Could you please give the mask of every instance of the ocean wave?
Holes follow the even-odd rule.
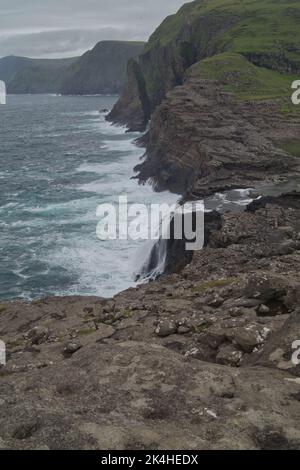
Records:
[[[136,154],[142,154],[141,149],[136,146],[133,140],[104,140],[103,143],[104,147],[113,152],[132,152]]]
[[[159,202],[170,195],[154,193],[150,186],[139,186],[137,182],[130,179],[142,153],[141,149],[135,146],[134,139],[139,133],[126,133],[126,127],[113,125],[105,120],[105,115],[97,110],[111,105],[106,97],[102,105],[101,100],[82,100],[78,98],[55,100],[43,97],[25,98],[31,104],[32,114],[25,111],[22,115],[22,97],[16,97],[20,102],[14,118],[15,132],[28,138],[30,152],[26,153],[23,146],[15,146],[16,160],[9,155],[1,168],[0,177],[6,178],[13,189],[20,187],[20,191],[13,196],[2,188],[4,205],[0,208],[1,214],[0,247],[5,253],[5,270],[14,273],[15,278],[4,285],[4,281],[0,281],[0,286],[7,296],[33,298],[44,295],[69,295],[76,294],[109,296],[134,285],[132,261],[138,248],[145,242],[133,240],[101,242],[96,235],[97,220],[96,211],[98,205],[105,202],[117,203],[119,195],[126,194],[129,202],[140,203]],[[35,128],[31,122],[42,122],[42,126]],[[44,263],[47,268],[41,269],[37,262]],[[35,105],[36,101],[42,99],[43,106]],[[36,139],[35,132],[40,133],[40,139]],[[10,170],[11,176],[7,176],[6,168]]]

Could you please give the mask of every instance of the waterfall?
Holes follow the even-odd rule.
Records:
[[[249,203],[253,201],[251,197],[251,188],[247,189],[235,189],[215,194],[205,199],[205,208],[202,200],[187,203],[182,206],[177,206],[172,215],[168,229],[172,235],[167,239],[161,236],[157,239],[148,241],[142,248],[139,254],[139,259],[144,259],[142,266],[137,270],[136,276],[137,280],[146,280],[154,279],[163,274],[178,272],[187,264],[191,262],[193,252],[187,251],[186,246],[187,241],[184,235],[180,241],[174,237],[174,221],[177,215],[183,218],[183,225],[185,225],[185,217],[189,214],[195,214],[201,211],[205,213],[203,223],[204,227],[204,247],[208,243],[211,233],[221,228],[221,214],[227,210],[234,211],[243,211],[248,207]],[[161,233],[161,223],[159,233]],[[179,209],[184,210],[180,213]]]
[[[143,263],[136,274],[136,279],[142,279],[145,281],[153,280],[164,273],[167,259],[168,248],[168,244],[169,240],[167,238],[166,233],[162,233],[164,226],[164,230],[171,230],[169,225],[166,229],[164,222],[167,217],[160,219],[155,231],[156,235],[155,239],[150,239],[139,251],[138,255],[140,259],[144,259]],[[174,215],[172,215],[173,220]]]
[[[142,249],[140,256],[145,260],[137,274],[137,279],[148,280],[154,279],[163,274],[177,272],[192,260],[192,251],[187,250],[187,241],[192,241],[186,238],[185,226],[197,226],[196,222],[197,216],[201,213],[204,221],[204,212],[203,201],[194,201],[196,202],[186,204],[182,206],[177,204],[171,214],[165,215],[161,218],[156,234],[156,240],[150,240]],[[181,234],[178,238],[177,228],[181,226]]]
[[[164,273],[166,264],[167,256],[168,244],[168,240],[161,238],[158,240],[153,240],[149,241],[148,245],[143,247],[143,251],[145,258],[145,260],[142,266],[138,271],[137,276],[138,279],[149,280],[153,280]]]

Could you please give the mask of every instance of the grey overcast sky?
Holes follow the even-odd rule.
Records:
[[[153,31],[167,15],[175,13],[181,5],[188,2],[183,0],[0,0],[0,57],[8,55],[17,55],[33,57],[69,57],[81,54],[95,45],[98,41],[108,39],[146,40]]]

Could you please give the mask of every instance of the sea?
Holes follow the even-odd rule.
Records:
[[[20,298],[31,300],[47,296],[63,296],[80,295],[110,297],[121,291],[137,285],[137,276],[151,250],[151,243],[145,240],[101,240],[97,235],[97,208],[103,204],[117,204],[120,196],[127,196],[128,203],[143,204],[176,203],[180,196],[167,192],[155,194],[150,185],[139,185],[134,176],[134,168],[139,162],[145,151],[134,143],[140,134],[126,132],[125,128],[108,123],[105,119],[106,111],[112,109],[117,96],[86,96],[70,97],[55,95],[8,95],[6,105],[0,105],[0,300]],[[249,193],[244,191],[215,195],[207,201],[208,209],[243,206],[249,202]]]
[[[125,128],[112,125],[105,120],[105,110],[111,109],[117,98],[113,96],[67,97],[52,95],[11,95],[7,97],[7,104],[0,106],[0,299],[24,298],[29,300],[46,296],[91,295],[109,297],[122,290],[136,285],[136,275],[143,262],[143,246],[146,240],[99,240],[96,230],[98,222],[97,207],[102,204],[117,204],[120,196],[127,196],[128,202],[146,204],[177,201],[178,196],[168,193],[156,194],[149,185],[141,186],[134,178],[134,166],[139,163],[144,151],[133,143],[139,134],[126,132]]]

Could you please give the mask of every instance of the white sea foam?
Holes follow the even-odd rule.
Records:
[[[142,154],[141,149],[137,147],[131,139],[129,140],[109,140],[103,141],[104,146],[110,151],[116,152],[133,152],[136,154]]]
[[[93,164],[85,163],[81,164],[76,170],[77,172],[81,172],[92,173],[99,175],[107,175],[109,178],[109,175],[113,174],[117,174],[122,175],[124,170],[123,166],[126,164],[123,162],[118,161],[114,162],[106,161],[101,162],[103,163],[97,163]]]
[[[22,148],[16,148],[17,158],[25,164],[19,168],[8,159],[7,167],[3,166],[0,173],[1,178],[13,178],[11,194],[5,193],[4,205],[0,207],[0,240],[5,252],[0,268],[0,278],[11,273],[19,277],[20,282],[13,279],[7,295],[28,298],[47,294],[56,295],[85,294],[110,297],[119,291],[135,285],[133,277],[137,267],[142,265],[153,246],[152,242],[126,240],[102,242],[96,236],[97,219],[96,214],[97,206],[104,202],[117,203],[119,195],[127,195],[129,203],[158,204],[164,202],[171,204],[178,200],[178,196],[170,193],[155,193],[149,185],[141,186],[131,178],[134,174],[133,169],[139,162],[144,150],[135,145],[134,140],[139,134],[126,132],[126,128],[114,126],[105,120],[105,116],[97,110],[109,106],[107,97],[102,104],[98,99],[93,110],[85,110],[86,102],[80,98],[62,98],[58,100],[49,99],[46,105],[51,107],[49,115],[33,104],[40,98],[36,97],[30,98],[15,97],[20,101],[24,100],[32,106],[34,122],[43,122],[43,127],[35,128],[30,121],[31,115],[26,112],[29,127],[24,133],[24,119],[21,106],[18,106],[13,122],[19,138],[33,139],[30,158],[25,156]],[[251,198],[244,189],[241,194],[217,194],[211,205],[223,208],[230,204],[244,204]],[[40,272],[36,262],[42,262],[47,267]],[[45,144],[53,143],[53,154],[47,152],[48,148]],[[41,139],[36,139],[33,130],[39,132]],[[57,112],[57,121],[52,123]]]

